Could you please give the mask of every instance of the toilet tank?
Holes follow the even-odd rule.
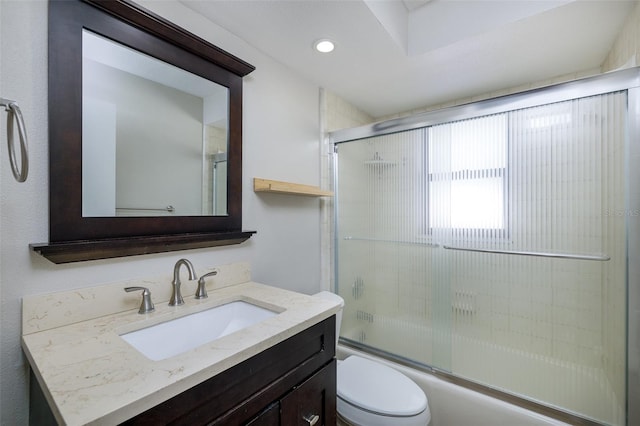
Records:
[[[342,315],[344,304],[344,299],[338,295],[334,293],[327,291],[324,291],[317,293],[313,296],[328,300],[335,301],[340,303],[340,310],[336,314],[336,346],[339,339]]]

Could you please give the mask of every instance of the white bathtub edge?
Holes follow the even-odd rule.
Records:
[[[418,371],[342,345],[338,345],[337,358],[343,359],[350,355],[357,355],[381,362],[400,371],[417,383],[427,396],[432,416],[430,426],[462,426],[466,425],[483,426],[511,425],[526,426],[567,426],[568,424],[492,397],[448,382],[429,374]]]

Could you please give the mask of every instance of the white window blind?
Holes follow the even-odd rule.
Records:
[[[507,118],[506,113],[492,116],[429,127],[428,137],[429,211],[429,228],[448,228],[460,230],[503,230],[505,226],[505,171],[507,167]]]

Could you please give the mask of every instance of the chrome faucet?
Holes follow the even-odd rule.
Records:
[[[196,273],[192,264],[189,260],[185,259],[181,259],[176,262],[174,269],[172,285],[172,295],[168,305],[172,306],[181,305],[185,303],[182,297],[180,287],[181,287],[181,283],[179,275],[180,269],[182,265],[186,266],[189,273],[189,280],[193,280],[197,279]]]

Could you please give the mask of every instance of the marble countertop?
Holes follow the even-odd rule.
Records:
[[[22,340],[23,349],[58,422],[69,425],[110,425],[122,422],[186,390],[321,321],[338,312],[340,306],[334,302],[253,282],[246,282],[210,291],[207,299],[199,300],[185,296],[185,305],[173,308],[164,303],[156,302],[156,312],[140,315],[136,309],[115,313],[23,335]],[[122,339],[121,334],[237,300],[244,300],[281,313],[256,324],[179,355],[155,362],[147,358]]]

